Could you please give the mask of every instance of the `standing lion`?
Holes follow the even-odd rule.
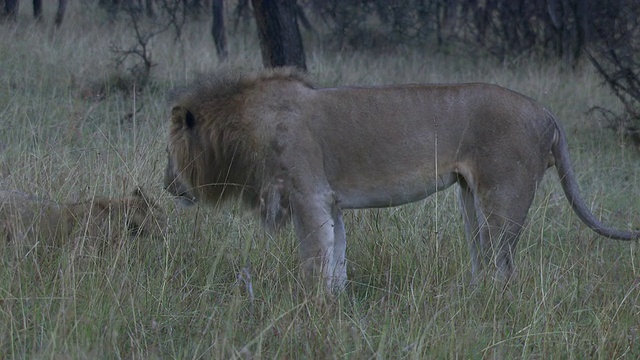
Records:
[[[239,195],[250,207],[259,208],[266,226],[276,227],[291,214],[298,239],[301,263],[305,279],[319,279],[331,290],[341,290],[346,284],[346,239],[342,216],[343,209],[391,207],[419,200],[457,183],[472,263],[472,277],[476,280],[483,266],[490,264],[501,278],[508,278],[514,270],[513,254],[536,189],[547,168],[556,166],[566,196],[578,217],[598,234],[614,239],[633,240],[640,238],[640,233],[611,229],[598,221],[580,196],[569,158],[565,132],[552,114],[544,106],[525,96],[498,86],[480,83],[470,84],[404,85],[369,87],[316,88],[295,70],[284,68],[246,76],[214,76],[202,79],[174,93],[168,131],[168,163],[164,184],[169,192],[190,202],[201,201],[217,205],[226,198]]]
[[[23,245],[33,246],[38,242],[48,245],[54,245],[58,246],[70,240],[75,234],[89,237],[96,240],[101,239],[107,242],[117,242],[125,234],[132,236],[162,236],[167,226],[167,216],[163,209],[141,190],[137,188],[131,195],[123,198],[112,199],[104,197],[96,197],[90,200],[74,203],[60,204],[48,201],[41,201],[25,193],[13,190],[0,190],[0,236],[4,235],[7,242]]]

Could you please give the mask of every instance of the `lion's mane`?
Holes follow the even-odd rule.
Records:
[[[228,198],[240,195],[246,204],[252,207],[260,207],[267,223],[280,222],[286,215],[287,201],[280,192],[281,184],[265,183],[266,179],[271,179],[273,170],[269,168],[269,152],[278,144],[265,144],[258,139],[260,130],[255,117],[246,112],[246,103],[252,98],[259,97],[266,83],[283,82],[294,82],[309,89],[314,87],[304,74],[292,68],[279,68],[256,74],[242,74],[231,72],[201,76],[191,86],[178,88],[171,92],[169,99],[172,109],[168,141],[169,160],[178,176],[192,186],[191,190],[196,197],[207,202],[216,204]],[[270,104],[275,108],[279,104]],[[266,114],[271,109],[264,109]]]

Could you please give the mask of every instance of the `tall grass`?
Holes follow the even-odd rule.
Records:
[[[164,239],[146,239],[91,253],[70,245],[16,257],[11,243],[3,243],[0,273],[0,358],[570,358],[640,358],[640,259],[637,243],[620,243],[597,236],[582,224],[567,205],[553,170],[540,186],[516,255],[519,273],[507,288],[490,281],[469,287],[470,266],[461,217],[453,188],[422,202],[392,209],[350,211],[346,213],[350,286],[334,303],[299,297],[296,241],[290,228],[274,238],[262,231],[257,220],[232,203],[216,211],[205,208],[177,210],[162,188],[167,110],[163,96],[169,88],[194,78],[199,72],[220,69],[205,22],[190,23],[179,42],[167,34],[153,41],[154,83],[138,95],[114,92],[99,102],[81,97],[83,89],[114,74],[110,43],[127,45],[134,40],[122,23],[110,24],[90,9],[72,1],[64,27],[54,33],[51,24],[34,24],[24,8],[16,24],[1,24],[0,49],[0,185],[58,201],[84,199],[99,194],[119,197],[136,185],[143,185],[172,213],[171,230]],[[559,116],[568,132],[578,179],[587,202],[603,221],[622,228],[637,228],[640,221],[640,157],[584,113],[592,106],[615,103],[589,66],[569,72],[554,64],[523,61],[503,66],[462,54],[446,55],[429,48],[409,48],[383,54],[333,51],[309,36],[305,44],[310,72],[322,86],[416,82],[488,81],[509,87],[544,102]],[[245,69],[257,69],[261,64],[254,30],[242,28],[230,34],[230,65]]]

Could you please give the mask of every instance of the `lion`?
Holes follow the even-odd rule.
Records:
[[[341,291],[346,285],[346,237],[342,215],[344,209],[393,207],[423,199],[435,192],[457,184],[471,260],[472,284],[491,264],[496,278],[508,280],[514,272],[514,252],[537,187],[548,167],[556,167],[565,195],[578,217],[592,230],[607,238],[631,241],[640,238],[640,231],[625,231],[606,227],[592,214],[580,194],[569,156],[566,134],[556,118],[547,108],[530,98],[500,86],[482,83],[450,84],[417,84],[365,87],[316,88],[304,75],[290,68],[280,68],[249,75],[227,74],[202,77],[193,84],[176,90],[170,95],[171,111],[168,129],[168,162],[165,174],[165,189],[187,203],[203,202],[216,205],[227,198],[240,197],[248,206],[260,210],[264,224],[276,229],[291,216],[297,237],[302,274],[313,284],[321,283],[331,291]]]
[[[108,242],[118,242],[124,233],[133,237],[142,236],[160,237],[166,232],[167,218],[165,211],[140,189],[136,188],[129,196],[112,199],[100,196],[82,202],[59,204],[54,202],[39,200],[33,196],[16,190],[0,190],[0,231],[6,236],[6,242],[32,246],[38,242],[51,246],[59,246],[67,242],[76,234],[97,239],[104,239]]]

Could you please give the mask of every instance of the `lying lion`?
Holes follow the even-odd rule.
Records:
[[[233,196],[241,196],[249,206],[260,209],[266,226],[276,227],[291,213],[299,242],[301,263],[306,279],[320,277],[329,289],[342,289],[346,284],[345,235],[341,210],[396,206],[420,200],[439,190],[458,184],[471,258],[473,280],[477,279],[483,264],[493,264],[501,278],[508,278],[514,270],[513,254],[536,189],[548,167],[556,167],[566,196],[574,211],[585,224],[602,236],[620,240],[638,240],[640,233],[613,229],[600,224],[580,196],[569,156],[565,132],[551,112],[530,98],[499,86],[484,84],[403,85],[371,87],[316,88],[293,69],[279,69],[252,76],[226,76],[201,79],[191,86],[177,91],[173,96],[168,137],[168,162],[164,186],[173,194],[193,202],[200,200],[214,204]]]
[[[67,242],[74,235],[84,236],[111,241],[118,241],[123,234],[128,234],[132,236],[161,236],[166,228],[167,218],[165,212],[138,188],[128,197],[113,199],[98,197],[83,202],[64,204],[38,200],[27,194],[12,190],[0,190],[0,233],[5,235],[7,241],[32,246],[38,242],[49,245],[60,245]]]

